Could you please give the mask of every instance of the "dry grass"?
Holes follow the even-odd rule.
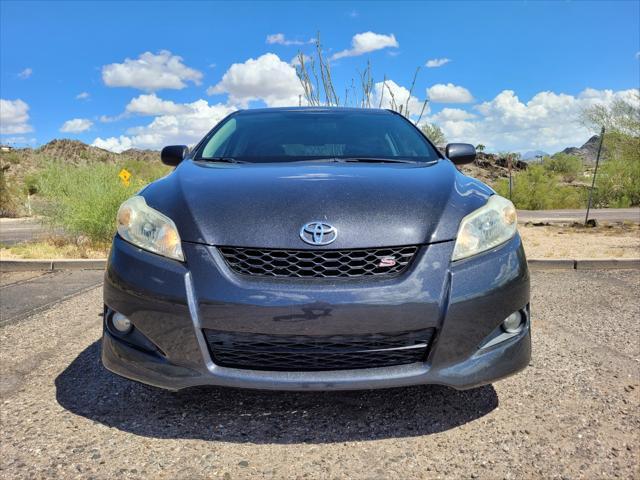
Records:
[[[13,246],[0,248],[0,259],[4,260],[19,259],[61,259],[65,258],[76,259],[98,259],[107,257],[109,250],[109,244],[77,244],[61,238],[54,238],[46,240],[26,243]]]

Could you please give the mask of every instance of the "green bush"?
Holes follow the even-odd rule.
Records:
[[[592,205],[596,207],[624,208],[640,205],[640,159],[627,157],[608,160],[602,163],[598,172],[596,180],[596,187],[593,194]]]
[[[513,179],[512,200],[516,207],[520,209],[535,210],[566,208],[581,208],[585,205],[584,193],[576,188],[559,184],[558,176],[551,173],[542,165],[530,165],[527,169],[514,175]],[[509,184],[508,179],[500,179],[495,186],[496,192],[509,199]]]
[[[21,215],[20,194],[19,189],[15,188],[15,185],[11,185],[7,180],[5,170],[0,166],[0,216],[5,217],[15,217]]]
[[[582,160],[578,157],[563,153],[558,153],[550,157],[545,157],[542,162],[545,169],[550,172],[560,175],[565,182],[572,182],[576,180],[582,172],[583,168],[582,164]]]
[[[83,235],[89,238],[94,244],[109,242],[115,231],[115,219],[118,208],[123,201],[134,194],[145,184],[166,173],[168,169],[160,164],[149,166],[134,162],[127,165],[132,175],[130,186],[124,186],[118,176],[122,165],[97,163],[83,166],[73,166],[55,161],[48,164],[37,176],[31,188],[36,190],[43,199],[40,212],[54,224],[60,226],[70,235]]]

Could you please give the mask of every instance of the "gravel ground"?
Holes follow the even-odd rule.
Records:
[[[101,293],[99,288],[61,303],[50,310],[0,329],[1,418],[0,478],[244,478],[250,476],[272,478],[638,478],[640,465],[640,343],[639,313],[640,271],[533,272],[534,354],[531,366],[520,374],[492,385],[464,392],[433,386],[358,392],[298,393],[246,391],[210,388],[171,393],[123,380],[103,370],[99,360]]]
[[[544,259],[555,258],[567,259],[640,258],[640,225],[634,224],[630,225],[611,225],[588,228],[555,225],[545,226],[537,226],[519,225],[518,230],[522,238],[528,258]]]

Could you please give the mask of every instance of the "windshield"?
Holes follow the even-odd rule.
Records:
[[[196,155],[196,159],[234,159],[245,162],[288,162],[328,158],[335,159],[382,159],[427,162],[441,158],[419,131],[398,115],[367,112],[305,111],[281,111],[263,112],[245,112],[226,119],[203,144]]]

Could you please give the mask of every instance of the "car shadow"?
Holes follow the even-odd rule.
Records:
[[[209,440],[242,443],[322,443],[420,436],[449,430],[484,416],[498,406],[498,397],[492,385],[461,392],[441,386],[420,386],[379,390],[336,392],[289,392],[259,391],[212,387],[193,388],[175,393],[136,383],[119,377],[109,372],[102,366],[100,358],[100,342],[96,341],[85,350],[55,379],[57,401],[64,409],[96,422],[141,436],[160,438]]]

